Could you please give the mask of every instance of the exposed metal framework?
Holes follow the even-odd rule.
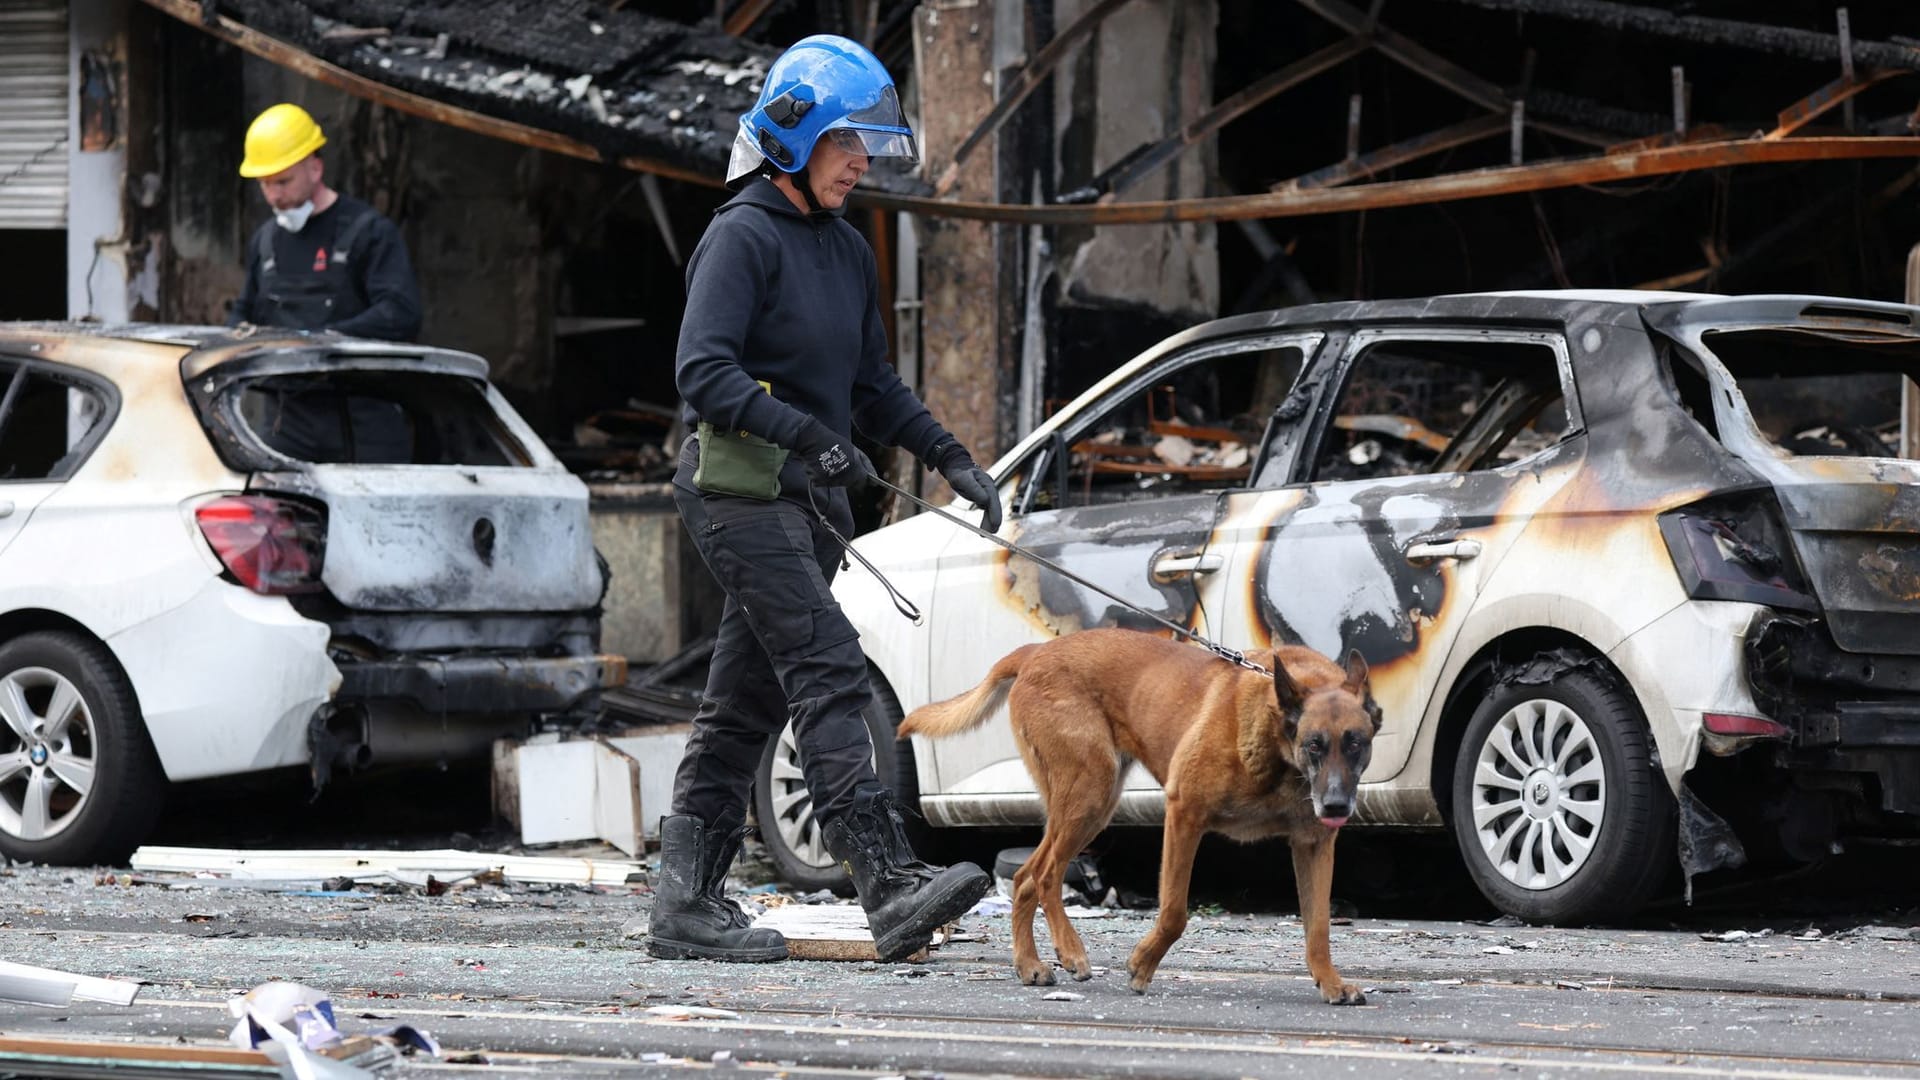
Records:
[[[1669,133],[1622,143],[1615,136],[1541,117],[1541,111],[1573,113],[1637,122],[1635,116],[1577,100],[1531,92],[1518,97],[1381,24],[1374,16],[1340,0],[1295,0],[1349,35],[1341,41],[1277,70],[1218,103],[1204,115],[1125,157],[1091,186],[1054,205],[1016,205],[959,200],[861,188],[855,198],[868,207],[929,215],[1037,225],[1114,225],[1277,218],[1415,205],[1644,178],[1711,168],[1788,161],[1920,157],[1920,137],[1886,135],[1804,136],[1796,134],[1828,110],[1846,105],[1866,88],[1920,69],[1920,51],[1891,43],[1850,42],[1847,38],[1716,20],[1691,20],[1725,43],[1842,60],[1840,77],[1781,110],[1775,128],[1757,136],[1735,138],[1676,113]],[[1162,201],[1117,202],[1115,195],[1260,104],[1367,49],[1374,50],[1485,111],[1481,116],[1347,158],[1255,194]],[[149,5],[268,60],[396,110],[528,146],[715,187],[718,175],[702,167],[635,156],[613,158],[579,139],[428,98],[349,71],[227,17],[213,14],[198,0],[143,0]],[[999,128],[1073,46],[1127,0],[1101,0],[1033,57],[957,151],[941,176],[948,185],[969,152]],[[1505,132],[1514,138],[1514,164],[1399,181],[1365,181],[1390,168]],[[1617,23],[1639,31],[1645,9],[1597,0],[1454,0],[1460,3]],[[1601,155],[1523,163],[1517,159],[1522,126],[1606,149]],[[748,0],[734,13],[740,18],[758,5]],[[1684,76],[1676,70],[1676,87],[1684,92]]]

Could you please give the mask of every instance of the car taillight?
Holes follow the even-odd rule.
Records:
[[[1738,601],[1815,614],[1819,607],[1807,589],[1777,507],[1767,495],[1747,494],[1712,498],[1662,514],[1659,519],[1662,535],[1690,598]]]
[[[1792,732],[1787,726],[1767,718],[1735,714],[1705,713],[1703,717],[1703,725],[1709,732],[1720,735],[1741,737],[1754,736],[1787,739],[1791,737]]]
[[[320,576],[324,551],[325,527],[321,512],[308,504],[282,498],[252,495],[220,497],[200,506],[194,511],[199,527],[221,562],[240,584],[260,594],[275,595],[317,591],[321,588]]]

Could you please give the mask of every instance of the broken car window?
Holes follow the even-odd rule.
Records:
[[[1920,340],[1893,334],[1846,334],[1780,328],[1709,332],[1701,340],[1731,373],[1762,436],[1791,455],[1920,458],[1920,434],[1913,419],[1903,422],[1920,401],[1913,375],[1920,372]]]
[[[58,379],[24,365],[0,361],[0,481],[62,480],[68,477],[84,457],[84,443],[105,413],[105,403],[98,391]]]
[[[1464,472],[1498,467],[1535,454],[1562,439],[1570,429],[1556,354],[1550,346],[1537,342],[1450,339],[1422,340],[1384,340],[1365,346],[1351,365],[1328,429],[1322,434],[1312,476],[1315,481],[1360,480],[1441,472]]]
[[[1252,470],[1252,460],[1270,418],[1298,374],[1304,356],[1296,345],[1245,349],[1200,357],[1157,376],[1147,385],[1103,406],[1093,420],[1070,429],[1063,482],[1051,461],[1030,509],[1046,509],[1116,502],[1244,486]]]
[[[265,446],[296,461],[318,464],[368,464],[520,466],[529,464],[526,454],[504,426],[478,384],[463,377],[427,372],[374,371],[334,371],[265,377],[245,383],[239,391],[239,416]]]

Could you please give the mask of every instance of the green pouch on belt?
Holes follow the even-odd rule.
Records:
[[[733,495],[769,501],[778,497],[780,489],[779,472],[790,454],[787,449],[746,432],[721,431],[703,419],[697,426],[700,449],[699,460],[693,480],[702,492]]]

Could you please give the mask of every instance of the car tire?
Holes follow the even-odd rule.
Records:
[[[844,868],[827,851],[802,772],[790,723],[764,749],[754,784],[754,810],[761,840],[781,877],[791,888],[806,892],[828,889],[841,896],[853,896],[853,886]],[[871,674],[872,698],[863,715],[875,748],[874,767],[879,781],[893,790],[907,811],[909,838],[919,856],[929,858],[931,843],[914,810],[918,801],[917,771],[910,742],[895,739],[903,714],[895,696],[877,672]]]
[[[1469,722],[1454,769],[1451,827],[1476,886],[1500,911],[1532,922],[1566,925],[1626,918],[1642,907],[1672,869],[1675,838],[1673,797],[1654,762],[1648,726],[1631,692],[1614,676],[1591,665],[1567,672],[1546,685],[1495,684]]]
[[[159,815],[166,785],[133,690],[114,656],[96,640],[68,632],[35,632],[0,645],[0,848],[10,859],[57,865],[120,864],[148,834]]]

